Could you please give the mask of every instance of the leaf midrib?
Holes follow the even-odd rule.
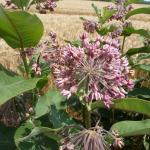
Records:
[[[14,30],[18,36],[20,43],[21,49],[23,49],[24,48],[23,43],[23,41],[21,35],[17,29],[15,25],[9,16],[1,6],[1,9],[3,13],[6,17],[12,26]]]

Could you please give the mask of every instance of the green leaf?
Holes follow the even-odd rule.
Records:
[[[150,38],[150,31],[149,30],[141,29],[136,30],[134,29],[133,33],[136,34],[138,34],[144,37],[149,38]]]
[[[150,47],[142,47],[138,48],[132,48],[128,50],[126,54],[127,56],[131,56],[135,54],[142,53],[150,53]]]
[[[102,10],[101,18],[100,22],[103,24],[111,18],[112,16],[116,11],[117,10],[109,10],[109,9],[104,7]]]
[[[46,127],[34,127],[29,135],[26,136],[21,138],[16,139],[16,143],[22,142],[28,140],[41,134],[45,135],[55,140],[60,140],[59,135],[58,137],[57,132],[62,128],[57,129],[53,129]],[[19,130],[18,132],[15,133],[18,134]],[[24,131],[19,131],[22,132]]]
[[[150,116],[150,102],[148,101],[136,98],[123,98],[125,99],[120,99],[114,100],[114,104],[110,106],[112,107],[111,108],[120,110],[125,111],[134,112],[144,114],[148,116]],[[98,101],[97,101],[93,103],[91,107],[92,109],[101,108],[107,107],[102,103],[104,102]]]
[[[116,30],[118,28],[112,25],[110,26],[105,27],[101,27],[101,28],[96,30],[98,34],[102,35],[103,36],[107,34],[109,33],[107,32],[112,32]]]
[[[138,3],[142,3],[144,1],[142,0],[129,0],[125,2],[125,6],[130,5],[128,4]]]
[[[13,12],[3,9],[1,5],[0,8],[0,37],[4,39],[7,43],[7,44],[13,48],[20,48],[31,47],[37,45],[42,36],[43,32],[43,25],[39,18],[35,15],[32,15],[26,12],[22,11],[13,11]]]
[[[150,58],[150,54],[145,53],[143,54],[139,54],[136,60],[137,64],[138,63],[143,60],[148,59]]]
[[[14,138],[14,140],[18,149],[21,150],[33,149],[40,150],[40,147],[51,147],[51,148],[48,148],[51,150],[52,147],[50,146],[48,145],[51,144],[51,140],[58,141],[60,140],[60,136],[56,133],[61,130],[59,129],[53,129],[45,127],[35,127],[33,123],[31,121],[27,121],[27,122],[21,125],[16,131]],[[47,143],[50,143],[45,145],[45,142],[43,142],[44,139],[44,141],[47,140],[43,137],[48,137],[49,142]],[[40,141],[42,137],[42,142],[40,142]],[[55,141],[55,144],[53,143],[55,146],[56,142]],[[39,136],[40,138],[40,139],[38,138]]]
[[[150,119],[146,119],[148,120],[138,121],[122,121],[114,124],[111,128],[111,130],[115,130],[116,129],[119,133],[119,135],[124,137],[128,136],[132,136],[141,135],[150,134]]]
[[[134,97],[132,96],[136,97],[134,96],[145,99],[150,99],[150,89],[145,87],[140,87],[142,88],[135,88],[131,91],[128,93],[128,95]]]
[[[60,94],[57,90],[53,89],[50,90],[44,95],[39,98],[35,108],[35,118],[38,118],[50,112],[51,108],[51,105],[54,105],[58,108],[60,108],[61,105],[60,105],[63,100],[64,102],[64,97],[60,95]]]
[[[23,9],[28,7],[34,0],[12,0],[11,2],[13,3],[19,8]]]
[[[27,121],[27,122],[23,124],[16,130],[15,134],[14,139],[16,146],[19,144],[20,140],[21,139],[28,135],[34,127],[34,123],[33,125],[31,122]]]
[[[97,8],[97,5],[96,7],[93,3],[91,6],[92,6],[97,16],[100,17],[101,15],[101,10]]]
[[[61,110],[56,109],[56,107],[55,106],[51,106],[51,110],[49,116],[50,121],[52,122],[54,128],[61,128],[59,127],[70,125],[75,124],[74,120],[66,113],[67,112],[61,109]]]
[[[128,13],[127,14],[125,18],[126,19],[127,19],[132,16],[134,15],[141,14],[150,14],[150,7],[145,7],[147,8],[138,8],[133,10]]]
[[[142,70],[148,72],[150,72],[150,64],[137,64],[132,67],[135,69]]]
[[[70,44],[76,47],[82,46],[81,45],[81,41],[80,40],[76,40],[72,41],[65,40],[65,42]]]
[[[6,101],[10,99],[27,91],[34,89],[36,86],[36,85],[40,79],[40,78],[29,79],[25,79],[18,75],[5,69],[1,64],[0,66],[0,96],[1,94],[0,99],[0,105],[1,105],[6,102]]]
[[[136,29],[132,26],[127,26],[129,27],[125,27],[122,34],[125,36],[130,36],[132,34],[138,34],[144,37],[149,38],[150,38],[150,31],[149,30],[141,29]]]

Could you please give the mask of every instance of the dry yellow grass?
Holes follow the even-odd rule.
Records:
[[[38,16],[42,21],[44,25],[45,31],[43,38],[47,35],[48,32],[53,31],[57,33],[59,41],[70,40],[72,40],[78,37],[81,32],[83,32],[82,22],[79,18],[83,15],[86,18],[95,20],[96,18],[93,14],[93,9],[92,11],[91,5],[92,1],[78,0],[65,0],[58,2],[58,6],[55,12],[55,14],[48,14],[44,15],[40,14],[37,14]],[[0,40],[0,50],[1,48],[0,55],[0,63],[2,63],[9,68],[15,70],[17,70],[18,60],[18,53],[13,50],[5,44],[4,40]],[[136,18],[132,18],[132,22],[135,27],[138,28],[150,29],[150,17],[147,15],[137,15]],[[135,35],[127,39],[125,44],[126,48],[137,47],[141,46],[142,44],[142,39]],[[108,3],[104,2],[93,2],[100,7],[108,5]],[[134,7],[141,7],[144,5],[137,5]]]

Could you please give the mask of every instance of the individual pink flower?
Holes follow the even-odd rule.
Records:
[[[55,61],[52,66],[53,70],[54,78],[55,76],[56,83],[62,94],[68,98],[73,94],[77,93],[82,95],[83,99],[88,103],[95,100],[99,100],[103,101],[106,106],[109,107],[113,99],[124,98],[127,93],[125,89],[132,89],[132,81],[128,79],[129,69],[128,65],[128,61],[126,57],[122,57],[120,51],[120,44],[118,39],[115,39],[110,36],[108,37],[99,37],[94,41],[92,42],[84,35],[80,36],[82,45],[81,47],[75,47],[71,45],[67,45],[63,47],[59,50],[61,54],[59,56],[59,60]]]

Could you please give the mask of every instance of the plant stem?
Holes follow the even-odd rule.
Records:
[[[84,105],[83,108],[83,118],[85,127],[88,129],[91,127],[91,114],[86,105]]]
[[[123,39],[123,41],[121,51],[123,55],[124,53],[124,48],[126,36],[124,36]]]
[[[28,77],[29,79],[29,69],[26,57],[25,53],[23,48],[22,48],[20,53],[23,63],[25,70],[27,79]]]

